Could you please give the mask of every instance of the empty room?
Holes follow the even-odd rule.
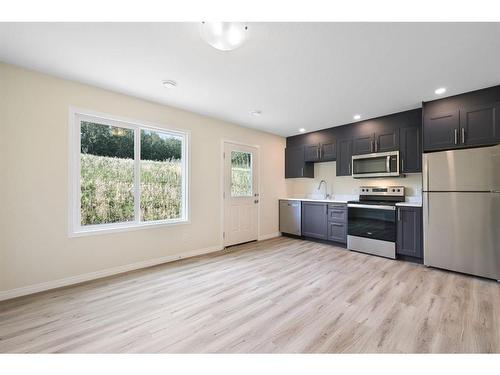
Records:
[[[0,223],[0,354],[59,353],[104,354],[119,353],[328,354],[500,353],[500,22],[308,22],[230,21],[198,20],[195,15],[190,22],[81,22],[0,22]]]

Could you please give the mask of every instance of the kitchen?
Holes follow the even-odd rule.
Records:
[[[328,242],[347,249],[388,258],[419,263],[434,267],[492,279],[500,281],[500,263],[498,223],[500,219],[500,121],[498,113],[500,106],[500,85],[484,89],[422,103],[422,108],[411,110],[314,132],[288,137],[285,153],[285,174],[289,196],[280,200],[280,231],[285,235]]]

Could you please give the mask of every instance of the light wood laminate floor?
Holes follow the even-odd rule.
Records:
[[[419,265],[352,252],[334,246],[282,237],[232,248],[227,252],[179,261],[121,275],[0,303],[0,352],[264,352],[392,353],[433,352],[500,352],[500,283],[430,268]]]

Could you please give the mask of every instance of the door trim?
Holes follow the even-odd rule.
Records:
[[[260,165],[261,167],[260,154],[260,145],[252,144],[245,143],[228,139],[221,139],[220,160],[220,186],[219,190],[220,202],[220,222],[221,226],[220,235],[220,241],[224,249],[226,247],[225,242],[224,234],[225,228],[225,220],[224,213],[225,209],[224,204],[224,189],[225,179],[224,158],[224,154],[225,144],[228,143],[236,145],[251,147],[256,148],[257,156],[257,176],[258,182],[257,186],[259,197],[259,203],[257,206],[257,240],[260,240],[261,236],[260,223],[260,208],[262,200],[261,183],[261,172]]]

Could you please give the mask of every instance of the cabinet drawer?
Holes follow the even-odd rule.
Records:
[[[328,210],[328,221],[333,221],[343,223],[347,221],[347,208],[344,206],[339,206],[329,205]]]
[[[347,241],[347,227],[345,223],[341,223],[331,222],[332,223],[328,223],[328,240],[342,243],[346,243]]]

